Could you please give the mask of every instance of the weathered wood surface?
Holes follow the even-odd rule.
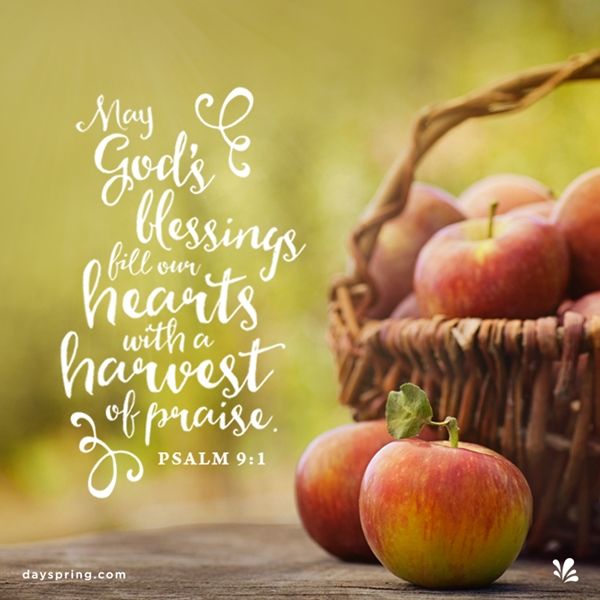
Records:
[[[218,525],[176,528],[146,532],[111,533],[33,544],[0,547],[0,598],[8,600],[51,599],[131,599],[156,600],[253,598],[260,600],[276,598],[295,598],[320,600],[324,598],[351,599],[361,598],[384,599],[498,598],[509,600],[518,598],[539,600],[544,598],[589,600],[600,597],[600,567],[576,564],[580,581],[576,583],[563,583],[554,576],[551,561],[519,561],[495,584],[487,589],[478,591],[434,592],[420,589],[397,579],[380,566],[342,563],[328,556],[313,544],[297,526]],[[44,583],[23,580],[22,573],[27,569],[40,571],[81,569],[85,571],[126,571],[126,581],[67,581]]]

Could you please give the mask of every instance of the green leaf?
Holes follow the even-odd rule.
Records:
[[[389,393],[386,407],[386,416],[388,431],[394,438],[399,439],[415,436],[420,432],[424,425],[431,421],[433,413],[430,403],[426,394],[420,387],[411,383],[405,383],[400,387],[399,391],[393,391]]]

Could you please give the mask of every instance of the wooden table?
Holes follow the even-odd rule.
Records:
[[[421,599],[464,598],[540,599],[544,598],[589,600],[600,597],[600,567],[576,565],[581,580],[577,583],[563,583],[552,574],[553,567],[550,561],[519,561],[493,586],[482,591],[435,592],[424,590],[403,582],[378,565],[345,564],[328,556],[312,543],[297,526],[220,525],[216,526],[198,526],[141,532],[99,534],[79,538],[0,547],[0,598],[8,600],[49,599],[141,599],[145,600],[194,599],[249,599],[294,598],[321,600],[325,598]],[[21,576],[26,569],[39,571],[79,569],[83,571],[126,571],[127,578],[123,581],[80,580],[51,582],[27,581]]]

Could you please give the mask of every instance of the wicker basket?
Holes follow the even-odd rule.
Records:
[[[495,449],[516,463],[526,474],[534,495],[534,520],[526,547],[529,553],[565,554],[598,560],[600,550],[600,318],[586,320],[576,313],[567,313],[561,323],[555,316],[533,320],[475,319],[408,319],[373,321],[364,316],[377,294],[367,268],[378,232],[385,221],[401,213],[417,166],[432,145],[448,131],[470,118],[516,111],[529,106],[566,81],[600,78],[600,51],[577,55],[563,63],[527,71],[476,93],[423,110],[414,124],[408,150],[390,171],[374,198],[375,211],[352,232],[350,247],[354,262],[354,273],[335,280],[331,288],[329,341],[336,358],[340,384],[340,401],[351,408],[355,419],[364,420],[382,417],[388,392],[407,380],[421,385],[432,399],[436,416],[456,415],[461,429],[461,439],[481,443]]]

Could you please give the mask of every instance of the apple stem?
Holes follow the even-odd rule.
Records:
[[[490,205],[489,211],[488,232],[488,238],[493,238],[493,233],[494,219],[497,211],[498,205],[498,201],[493,201]]]
[[[457,448],[459,440],[459,429],[456,417],[446,417],[443,421],[439,422],[431,421],[429,423],[430,425],[439,426],[445,426],[449,434],[449,438],[450,444],[452,448]]]
[[[432,420],[433,412],[431,405],[426,393],[418,386],[411,383],[401,385],[399,391],[390,391],[386,405],[386,417],[389,434],[396,439],[408,438],[418,435],[425,425],[444,426],[448,431],[451,448],[458,448],[459,438],[459,429],[457,419],[453,417],[446,417],[443,421],[437,422]]]

